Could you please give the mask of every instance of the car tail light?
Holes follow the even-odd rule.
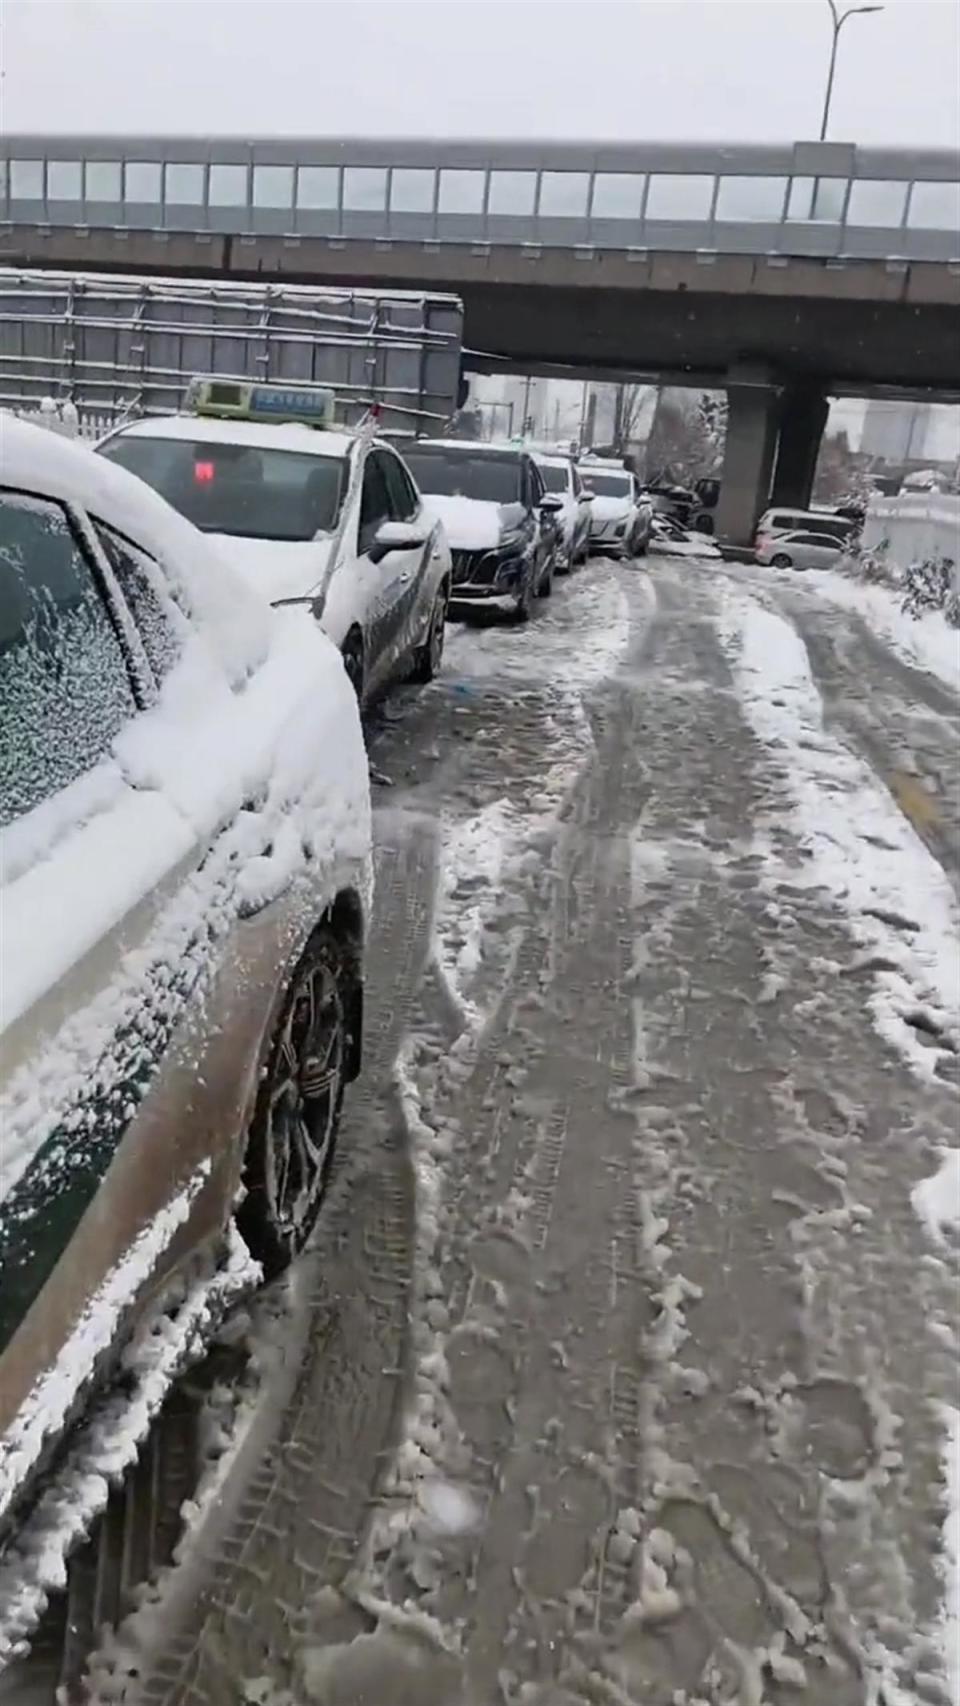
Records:
[[[196,483],[212,483],[215,477],[215,465],[213,461],[208,460],[194,462],[194,477]]]

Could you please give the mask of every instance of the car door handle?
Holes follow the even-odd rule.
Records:
[[[411,580],[411,576],[410,572],[404,572],[398,577],[400,584],[406,584]]]

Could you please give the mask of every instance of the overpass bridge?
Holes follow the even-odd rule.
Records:
[[[463,297],[465,343],[517,367],[620,371],[728,387],[731,407],[719,525],[730,538],[744,538],[771,491],[777,502],[802,505],[808,497],[829,392],[892,389],[960,396],[960,160],[955,153],[806,142],[774,146],[630,145],[382,139],[263,140],[9,136],[0,141],[0,264],[443,289]]]

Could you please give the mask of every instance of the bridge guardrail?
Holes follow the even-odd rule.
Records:
[[[17,225],[85,226],[256,235],[276,235],[639,250],[647,248],[834,257],[960,261],[960,159],[949,151],[867,150],[832,143],[738,148],[460,143],[443,145],[411,141],[243,142],[182,139],[7,137],[0,153],[0,221]]]

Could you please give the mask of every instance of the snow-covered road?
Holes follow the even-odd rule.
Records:
[[[107,1664],[97,1699],[212,1706],[727,1706],[945,1706],[958,1686],[957,1637],[946,1610],[957,1581],[956,1474],[957,1350],[958,904],[958,702],[948,687],[886,652],[855,615],[795,582],[711,563],[659,561],[649,574],[602,562],[558,588],[529,629],[457,630],[441,681],[392,705],[377,736],[379,873],[368,1072],[343,1129],[344,1156],[325,1225],[299,1279],[316,1317],[273,1389],[212,1520],[162,1597],[126,1634],[139,1676]]]

